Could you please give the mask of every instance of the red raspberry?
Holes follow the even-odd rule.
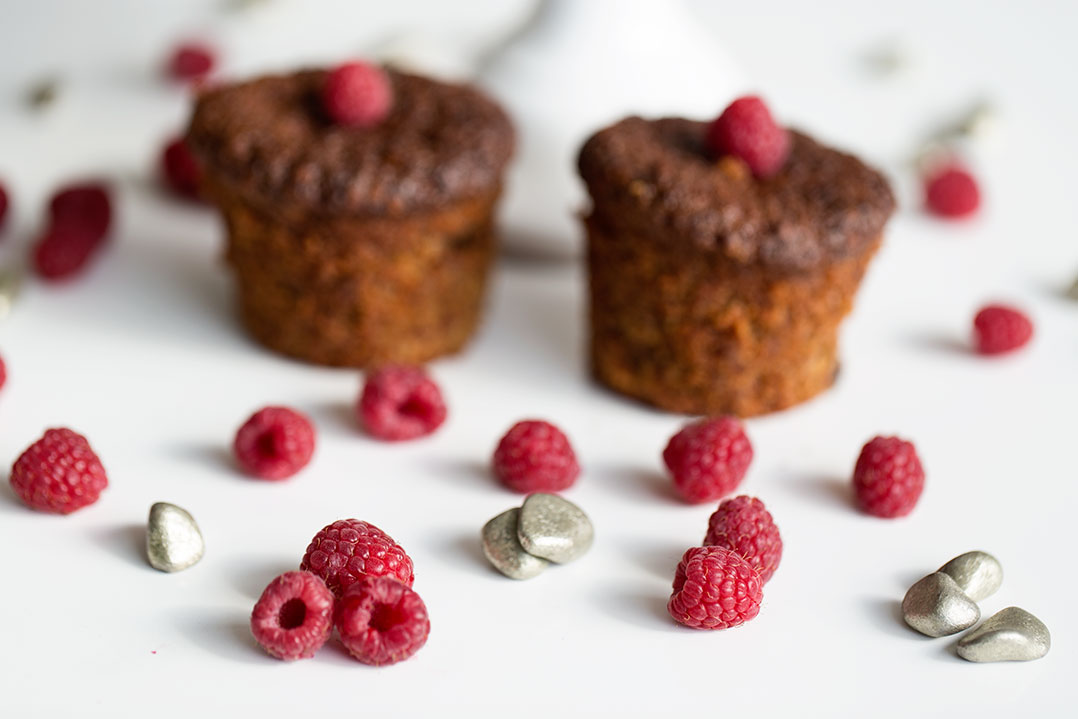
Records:
[[[372,524],[354,519],[337,520],[320,530],[311,541],[301,562],[300,569],[312,572],[322,577],[334,594],[340,597],[347,588],[364,576],[387,576],[410,586],[414,583],[413,562],[405,551],[387,534]]]
[[[555,425],[539,420],[527,420],[516,423],[500,441],[493,455],[493,467],[496,477],[508,488],[521,493],[544,492],[556,492],[567,489],[573,485],[579,474],[579,466],[574,452],[566,436]]]
[[[285,660],[309,658],[325,643],[332,629],[334,605],[334,596],[320,578],[308,572],[292,571],[280,575],[267,586],[253,609],[250,622],[253,635],[261,646],[272,656]]]
[[[685,552],[676,570],[672,595],[668,603],[668,612],[678,622],[692,628],[703,629],[723,629],[738,626],[752,619],[758,614],[762,598],[762,582],[758,571],[736,552],[717,546],[692,547]]]
[[[444,422],[447,412],[439,387],[419,367],[385,367],[368,376],[356,407],[359,422],[372,436],[389,441],[409,440],[431,434]]]
[[[714,501],[734,491],[742,481],[753,457],[753,449],[740,421],[731,415],[712,418],[705,418],[688,424],[672,437],[663,453],[663,459],[672,476],[675,487],[687,501],[697,503]]]
[[[335,614],[335,623],[342,643],[352,656],[363,663],[376,666],[392,664],[409,658],[425,644],[430,630],[430,624],[425,604],[415,591],[399,581],[386,577],[364,577],[349,587],[338,602]]]
[[[315,431],[309,419],[302,414],[289,408],[272,406],[261,409],[249,418],[237,432],[233,445],[234,453],[241,467],[250,474],[263,479],[274,480],[285,479],[294,475],[309,463],[315,448]]]
[[[9,203],[6,191],[2,183],[0,183],[0,227],[2,227],[5,218]]]
[[[783,547],[782,539],[772,517],[761,500],[746,495],[722,501],[709,520],[709,526],[703,545],[720,546],[734,551],[744,558],[759,572],[761,583],[766,583],[772,576],[780,563]]]
[[[968,171],[956,165],[948,165],[933,172],[924,178],[926,208],[932,213],[942,217],[959,218],[972,214],[980,206],[980,193],[976,181]]]
[[[790,139],[787,130],[775,123],[768,108],[760,98],[755,96],[746,96],[737,99],[730,104],[717,119],[710,124],[707,131],[707,143],[716,156],[733,155],[744,161],[756,177],[765,178],[776,174],[784,164],[790,151]]]
[[[38,276],[48,280],[64,280],[79,274],[85,267],[98,245],[92,236],[71,227],[63,226],[53,228],[39,239],[33,250],[33,263]]]
[[[111,203],[108,189],[103,183],[90,183],[71,185],[60,189],[52,197],[49,208],[50,220],[50,228],[70,230],[86,235],[95,246],[106,236],[111,222]]]
[[[862,510],[874,516],[889,518],[904,516],[910,513],[916,504],[922,492],[925,478],[922,466],[913,444],[896,437],[877,436],[867,443],[862,449],[854,470],[853,483],[857,501]]]
[[[184,43],[175,48],[168,64],[168,72],[171,77],[177,80],[198,80],[209,74],[213,69],[216,60],[214,50],[206,45],[199,43]]]
[[[199,165],[182,137],[173,139],[166,145],[161,158],[161,165],[164,177],[168,185],[176,194],[189,199],[199,199],[199,184],[201,173]]]
[[[7,380],[6,366],[2,357],[0,357],[0,389],[2,389]]]
[[[63,514],[67,514],[94,503],[108,484],[106,473],[99,459],[83,436],[65,428],[47,430],[41,439],[32,444],[14,463],[10,477],[10,483],[15,493],[29,506],[38,510]]]
[[[392,87],[388,76],[380,67],[363,62],[349,62],[338,67],[326,75],[322,96],[324,109],[331,120],[337,124],[361,128],[371,128],[383,121],[389,115],[393,102]]]
[[[981,309],[974,318],[973,327],[973,341],[977,352],[986,355],[992,355],[1010,352],[1027,344],[1032,337],[1033,325],[1030,319],[1018,309],[1000,305],[988,305]]]

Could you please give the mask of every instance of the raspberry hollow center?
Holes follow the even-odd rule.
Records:
[[[307,608],[306,604],[299,598],[293,598],[284,603],[279,611],[278,620],[279,624],[282,629],[289,630],[302,626],[306,618]]]
[[[429,413],[429,404],[413,394],[403,403],[399,407],[399,412],[405,416],[425,419]]]
[[[395,605],[385,604],[377,604],[371,612],[370,627],[380,633],[387,632],[397,626],[406,622],[407,618],[406,614]]]
[[[257,445],[258,453],[262,456],[268,458],[276,457],[279,453],[278,448],[277,433],[272,431],[261,434],[257,441]]]

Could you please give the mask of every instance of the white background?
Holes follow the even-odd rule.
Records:
[[[496,269],[487,321],[467,353],[432,365],[451,405],[448,423],[428,441],[382,445],[356,431],[350,409],[361,380],[356,372],[312,368],[270,355],[245,338],[232,315],[231,284],[221,261],[221,230],[211,213],[161,195],[154,178],[157,148],[186,116],[184,92],[159,81],[156,68],[173,38],[209,34],[225,48],[225,70],[237,73],[345,58],[406,24],[427,28],[450,43],[475,49],[520,21],[524,3],[275,2],[245,16],[209,2],[6,2],[0,32],[0,170],[15,205],[0,242],[0,261],[13,262],[41,224],[43,202],[57,182],[96,173],[115,179],[117,223],[112,245],[87,275],[67,287],[29,284],[0,333],[10,379],[0,394],[0,466],[8,466],[46,427],[67,425],[87,435],[109,471],[110,487],[96,505],[65,518],[28,511],[0,484],[0,716],[181,716],[246,710],[261,716],[654,715],[720,716],[739,710],[786,716],[1061,715],[1072,709],[1075,668],[1074,542],[1078,305],[1063,294],[1078,269],[1078,227],[1074,199],[1078,6],[1071,3],[695,3],[783,120],[856,151],[890,173],[903,203],[844,330],[842,374],[835,389],[798,409],[747,422],[757,456],[741,489],[764,499],[782,529],[786,550],[757,619],[736,631],[695,632],[675,626],[664,611],[675,564],[685,548],[701,541],[711,507],[679,504],[661,473],[660,450],[684,419],[624,401],[591,385],[585,372],[580,267],[506,259]],[[349,515],[372,521],[409,550],[434,626],[427,646],[409,662],[378,670],[355,663],[332,641],[312,660],[286,664],[264,655],[247,629],[250,607],[272,576],[296,566],[312,534],[328,522]],[[586,558],[527,582],[508,581],[486,566],[476,539],[483,522],[520,500],[494,482],[487,469],[492,446],[511,423],[528,415],[556,420],[574,441],[584,473],[569,496],[593,517],[598,539]],[[977,547],[996,554],[1007,574],[1001,591],[981,604],[985,616],[1012,604],[1031,610],[1051,628],[1055,645],[1046,659],[1026,664],[975,665],[953,655],[954,638],[929,640],[905,628],[896,611],[908,585],[955,555]],[[1001,132],[972,151],[987,197],[979,218],[956,226],[922,216],[908,157],[925,133],[984,96],[1000,108]],[[227,453],[234,430],[253,410],[274,402],[308,411],[319,427],[319,449],[307,471],[285,483],[263,483],[240,476]],[[927,488],[913,516],[896,522],[869,518],[852,509],[845,487],[860,445],[879,432],[913,438],[927,470]],[[176,502],[197,517],[208,544],[205,559],[189,571],[169,576],[148,568],[141,549],[147,508],[158,500]],[[1038,325],[1032,345],[1014,357],[988,360],[967,351],[970,320],[980,303],[997,297],[1026,307]],[[887,81],[864,70],[863,55],[891,37],[906,42],[912,64]],[[46,72],[64,76],[60,100],[45,114],[29,113],[20,102],[26,86]]]

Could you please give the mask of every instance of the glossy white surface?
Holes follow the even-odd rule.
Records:
[[[29,512],[0,484],[0,642],[0,716],[183,717],[241,711],[252,716],[620,715],[917,716],[1062,716],[1071,710],[1076,659],[1075,581],[1068,565],[1078,498],[1073,447],[1078,389],[1078,304],[1062,295],[1078,270],[1078,222],[1072,198],[1078,112],[1070,70],[1078,64],[1075,5],[910,2],[882,8],[864,3],[697,3],[693,5],[786,121],[855,150],[889,172],[903,201],[844,333],[842,375],[833,391],[795,410],[747,422],[757,456],[741,489],[764,499],[782,528],[787,550],[757,619],[738,630],[704,634],[674,627],[663,609],[681,551],[701,540],[711,508],[674,501],[660,470],[659,452],[683,419],[626,402],[591,385],[584,370],[581,268],[508,260],[497,267],[487,322],[467,354],[432,365],[450,403],[450,420],[434,438],[408,445],[380,445],[355,431],[349,408],[360,383],[356,372],[310,368],[268,354],[244,338],[233,317],[217,222],[209,213],[161,196],[151,178],[158,145],[183,120],[184,96],[151,72],[168,38],[208,30],[227,46],[230,72],[332,59],[384,37],[420,9],[423,29],[456,42],[485,43],[523,14],[516,3],[327,3],[336,16],[280,0],[242,21],[213,2],[19,3],[0,26],[0,174],[13,191],[14,215],[3,231],[0,261],[8,262],[36,228],[47,191],[62,179],[89,172],[118,177],[117,231],[109,251],[82,281],[60,289],[31,283],[0,332],[10,382],[0,393],[0,466],[6,467],[48,426],[67,425],[87,434],[108,469],[112,484],[97,505],[65,518]],[[315,530],[345,515],[370,520],[388,531],[410,551],[434,627],[428,645],[410,662],[377,671],[357,664],[332,644],[312,660],[286,665],[261,653],[246,630],[250,607],[272,576],[295,567]],[[590,514],[597,536],[586,557],[527,582],[510,582],[486,565],[477,538],[484,521],[521,500],[492,482],[486,464],[500,433],[524,415],[555,419],[575,442],[584,474],[567,496]],[[955,637],[930,641],[904,626],[897,607],[908,585],[951,557],[971,549],[989,550],[1005,568],[1003,587],[980,605],[984,617],[1015,604],[1037,615],[1051,629],[1054,645],[1046,658],[1023,664],[970,664],[954,656]],[[1000,107],[1002,131],[973,158],[984,181],[986,209],[972,222],[952,226],[921,216],[906,159],[920,135],[985,95]],[[264,484],[238,475],[226,452],[234,430],[254,409],[269,402],[295,405],[317,420],[320,444],[311,467],[287,483]],[[848,505],[845,483],[863,441],[891,431],[915,440],[927,470],[927,489],[913,516],[893,523],[860,515]],[[173,576],[151,570],[142,554],[145,515],[154,501],[171,501],[191,511],[207,540],[199,565]],[[989,362],[966,349],[969,321],[978,304],[995,297],[1017,302],[1034,315],[1038,335],[1023,353]],[[31,116],[17,102],[27,80],[59,67],[71,81],[52,112]],[[878,80],[858,61],[881,40],[905,37],[914,59],[904,73]]]

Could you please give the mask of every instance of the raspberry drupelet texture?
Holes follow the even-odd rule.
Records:
[[[99,459],[83,436],[67,428],[48,429],[41,439],[32,444],[14,463],[10,477],[10,483],[15,493],[29,506],[38,510],[63,514],[68,514],[96,502],[100,494],[108,485],[107,475]]]
[[[973,343],[977,352],[984,355],[993,355],[1007,353],[1020,348],[1029,342],[1033,334],[1033,323],[1022,311],[1003,305],[989,305],[982,308],[976,315],[973,322]]]
[[[205,44],[192,42],[179,45],[174,49],[167,66],[168,73],[174,80],[198,80],[204,78],[213,70],[216,60],[214,50]]]
[[[328,117],[337,124],[359,128],[370,128],[382,122],[389,113],[393,102],[392,86],[387,74],[378,66],[363,62],[350,62],[337,67],[326,76],[322,97],[323,106]]]
[[[714,501],[737,490],[753,458],[753,449],[740,421],[731,415],[698,420],[687,425],[672,437],[663,453],[663,459],[672,477],[676,489],[687,501],[697,503]]]
[[[968,171],[958,165],[948,165],[930,172],[924,179],[925,205],[930,212],[938,216],[950,218],[961,218],[973,214],[980,205],[980,193],[976,180]]]
[[[692,547],[685,552],[676,570],[672,595],[668,603],[668,612],[678,622],[692,628],[703,629],[724,629],[740,625],[752,619],[758,614],[762,600],[762,582],[757,570],[736,552],[717,546]]]
[[[66,186],[57,191],[51,199],[49,207],[50,228],[67,230],[85,235],[95,246],[105,238],[111,225],[112,213],[110,194],[107,186],[99,181]]]
[[[261,409],[249,418],[239,429],[233,443],[234,454],[241,467],[249,474],[266,480],[282,480],[294,475],[309,463],[315,448],[315,430],[309,419],[304,415],[290,408],[273,406]]]
[[[760,178],[770,177],[778,172],[785,163],[790,151],[790,140],[788,131],[775,122],[768,108],[760,98],[755,96],[744,96],[732,102],[717,119],[712,122],[707,131],[707,141],[713,154],[717,156],[728,155],[736,156],[746,163],[754,175]]]
[[[261,646],[272,656],[285,660],[309,658],[325,643],[332,629],[334,608],[334,597],[321,578],[305,571],[291,571],[278,576],[265,589],[252,611],[250,624],[253,635]]]
[[[190,199],[199,199],[200,168],[196,160],[182,137],[172,139],[166,144],[161,157],[161,165],[163,176],[167,184],[177,195]]]
[[[387,577],[366,577],[348,587],[338,602],[335,615],[335,623],[342,643],[352,656],[363,663],[378,666],[392,664],[409,658],[425,644],[430,630],[430,624],[425,604],[414,590],[398,581]]]
[[[763,502],[755,497],[740,496],[722,501],[709,520],[709,526],[703,544],[722,547],[732,550],[744,558],[759,572],[761,583],[766,583],[773,575],[781,560],[783,545],[779,531]]]
[[[49,229],[38,241],[34,247],[32,257],[34,269],[41,278],[54,282],[73,278],[82,272],[99,244],[91,235],[80,231],[76,228],[63,225]]]
[[[493,469],[497,478],[511,490],[523,493],[561,491],[573,486],[579,474],[579,466],[574,452],[567,438],[561,430],[546,421],[536,420],[527,420],[515,423],[500,441],[493,455]]]
[[[447,411],[439,386],[419,367],[385,367],[374,372],[368,376],[360,395],[356,410],[359,421],[368,433],[377,438],[389,441],[410,440],[431,434],[446,421]]]
[[[912,511],[922,493],[925,477],[922,466],[913,444],[900,438],[877,436],[864,445],[855,466],[853,477],[853,484],[858,505],[864,512],[878,517],[891,518],[905,516]]]
[[[312,572],[323,578],[331,591],[338,597],[350,586],[365,576],[387,576],[410,586],[414,583],[413,563],[403,548],[396,543],[390,536],[372,524],[354,519],[343,519],[326,526],[315,535],[302,558],[300,569]]]

